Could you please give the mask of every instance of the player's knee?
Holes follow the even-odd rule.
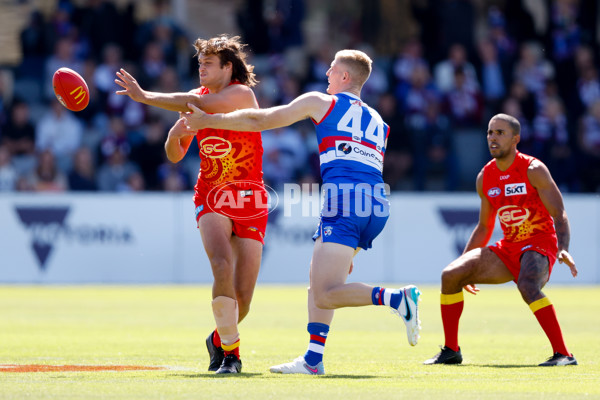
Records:
[[[517,287],[523,299],[528,303],[530,303],[540,297],[541,292],[541,288],[538,282],[530,280],[524,279],[520,279],[517,284]]]
[[[332,301],[332,297],[330,291],[324,290],[313,290],[313,299],[316,307],[323,309],[330,309],[334,308]]]
[[[233,274],[233,267],[231,262],[228,258],[219,256],[214,256],[210,258],[210,262],[213,273],[215,279],[223,279],[229,277]]]
[[[455,268],[451,265],[450,265],[444,269],[441,274],[441,280],[443,284],[450,284],[459,282],[462,278],[462,274],[459,269]]]

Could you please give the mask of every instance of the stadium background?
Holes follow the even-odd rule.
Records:
[[[185,1],[24,1],[5,1],[0,4],[0,252],[0,282],[210,282],[210,272],[193,225],[190,193],[200,161],[192,148],[182,163],[173,166],[164,159],[163,145],[166,133],[177,114],[146,107],[114,94],[114,71],[123,66],[137,77],[144,88],[160,91],[186,91],[198,85],[197,70],[191,44],[195,38],[227,33],[240,34],[249,47],[260,83],[255,90],[262,107],[285,103],[305,91],[326,89],[325,72],[336,49],[352,47],[364,50],[375,60],[373,74],[363,92],[363,99],[378,110],[392,127],[383,177],[393,190],[394,216],[372,255],[382,270],[364,272],[371,280],[408,280],[436,282],[442,267],[455,256],[475,221],[478,202],[474,190],[475,175],[489,157],[484,141],[488,117],[501,110],[519,117],[523,127],[521,149],[544,160],[564,194],[573,226],[572,251],[583,270],[578,282],[599,283],[600,169],[600,81],[598,77],[598,2],[589,0],[509,0],[321,1],[311,0]],[[292,127],[263,133],[265,182],[282,192],[284,183],[318,183],[318,155],[311,123],[299,123]],[[316,219],[272,218],[263,271],[261,281],[305,281],[310,247],[309,233]],[[50,82],[53,71],[65,65],[83,74],[93,95],[89,108],[79,114],[64,110],[54,98]],[[436,254],[429,254],[425,236],[441,248]],[[285,258],[286,268],[271,276]],[[559,272],[557,281],[573,281]],[[403,249],[415,254],[407,259]]]

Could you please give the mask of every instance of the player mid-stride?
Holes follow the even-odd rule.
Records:
[[[300,96],[287,105],[265,109],[239,110],[232,113],[209,115],[190,105],[193,111],[184,117],[187,127],[194,130],[208,127],[244,131],[259,131],[286,126],[303,119],[311,118],[316,128],[325,199],[318,228],[314,236],[315,241],[310,270],[310,286],[308,292],[308,329],[310,340],[306,353],[291,362],[271,367],[271,372],[324,375],[323,352],[335,308],[374,305],[386,305],[396,311],[406,325],[409,344],[417,344],[420,328],[418,305],[420,291],[412,285],[396,290],[370,286],[363,283],[345,283],[352,268],[353,257],[361,248],[368,249],[384,227],[389,215],[389,205],[385,192],[382,175],[383,160],[389,128],[378,113],[360,99],[361,89],[371,73],[371,60],[365,53],[354,50],[342,50],[337,53],[327,73],[329,84],[326,94],[311,92]]]
[[[575,278],[577,271],[573,258],[568,252],[570,237],[570,228],[562,197],[548,169],[540,160],[519,152],[516,148],[520,138],[520,124],[516,118],[505,114],[498,114],[490,119],[487,135],[487,141],[492,160],[486,164],[477,177],[476,185],[481,201],[479,221],[472,234],[462,255],[443,270],[441,289],[441,311],[445,337],[445,345],[440,352],[424,364],[462,364],[462,356],[458,341],[458,327],[464,304],[463,288],[474,295],[479,290],[474,284],[499,284],[514,280],[523,299],[529,306],[551,343],[553,355],[539,366],[578,365],[576,360],[566,347],[553,305],[541,290],[549,280],[555,260],[567,265]],[[497,215],[505,236],[493,245],[485,247],[491,237]]]

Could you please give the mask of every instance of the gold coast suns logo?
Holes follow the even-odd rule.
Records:
[[[221,158],[227,155],[231,151],[232,147],[230,142],[222,138],[214,136],[210,136],[205,138],[200,142],[199,147],[201,153],[205,156],[211,158]]]
[[[524,223],[528,218],[530,214],[530,210],[517,206],[513,205],[510,205],[502,207],[498,210],[498,215],[500,222],[504,225],[509,227],[514,226],[518,226]]]

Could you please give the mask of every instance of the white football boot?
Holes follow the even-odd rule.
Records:
[[[403,292],[403,296],[398,308],[399,309],[392,309],[395,314],[398,314],[405,324],[406,325],[408,342],[411,346],[415,346],[417,344],[420,337],[421,323],[419,319],[418,307],[418,303],[420,300],[421,293],[416,286],[410,285],[396,290]]]
[[[313,367],[308,365],[305,361],[304,356],[300,356],[291,362],[270,367],[270,372],[274,373],[291,374],[301,374],[318,375],[322,375],[325,373],[324,370],[323,362],[319,362],[319,364]]]

